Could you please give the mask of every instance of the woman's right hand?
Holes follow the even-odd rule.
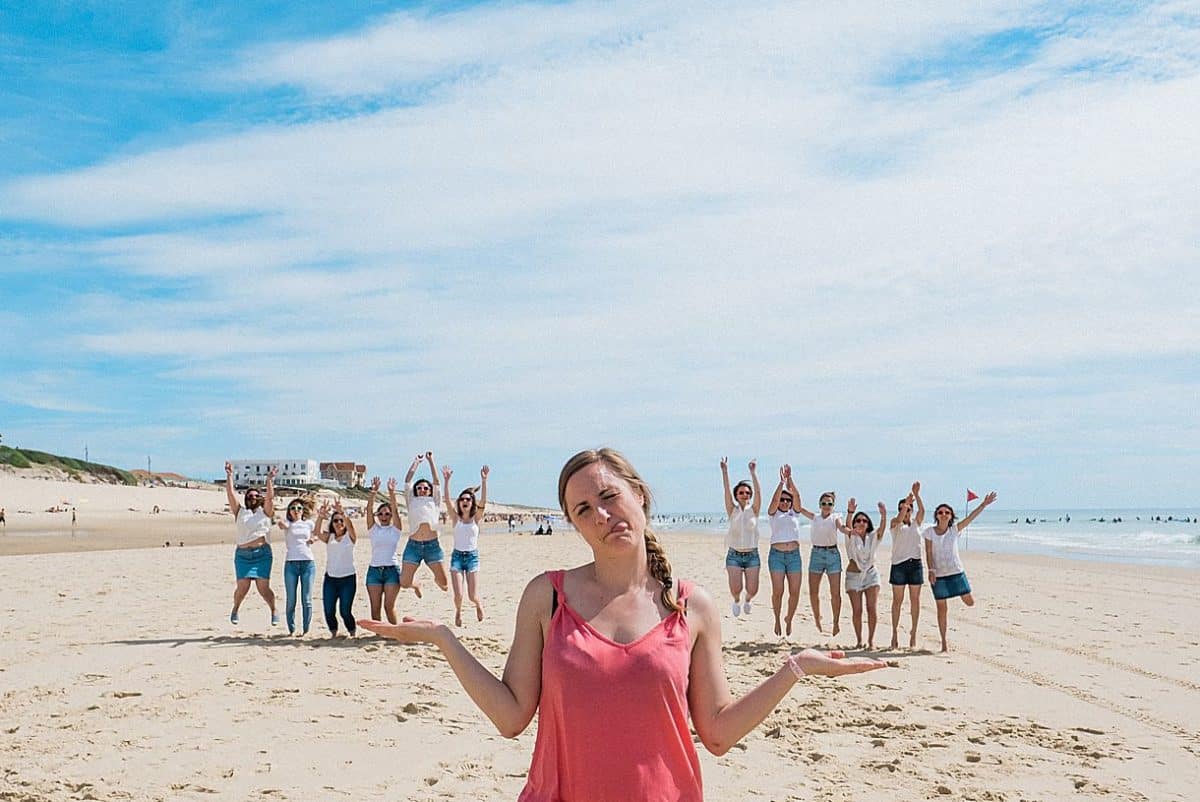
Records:
[[[728,457],[722,457],[720,461],[720,466],[723,471],[727,471],[728,467]]]
[[[231,462],[226,461],[224,465],[225,470],[227,477],[232,477],[233,471],[233,467]]]
[[[396,489],[397,483],[396,479],[393,477],[389,477],[387,484],[387,488],[390,493],[394,493]]]
[[[444,481],[444,486],[449,487],[449,486],[453,471],[449,466],[443,466],[442,472]]]
[[[372,478],[370,488],[372,492],[378,492],[381,485],[381,481],[380,477],[376,476]]]
[[[446,625],[430,620],[421,620],[406,615],[399,624],[391,624],[387,622],[371,619],[358,619],[358,625],[380,636],[396,640],[402,643],[429,643],[437,645],[447,636],[454,637]]]

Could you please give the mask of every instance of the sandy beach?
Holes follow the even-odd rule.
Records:
[[[196,543],[201,529],[227,541],[211,545],[15,554],[11,541],[34,542],[9,502],[3,566],[15,589],[3,601],[4,638],[0,662],[0,800],[358,799],[514,800],[525,780],[536,727],[511,740],[502,738],[466,697],[435,649],[383,642],[371,636],[330,641],[323,624],[317,583],[313,633],[301,640],[271,628],[263,601],[251,593],[237,628],[227,622],[233,583],[231,518],[218,515],[224,495],[205,490],[191,492],[171,515],[197,526],[181,539]],[[937,626],[927,590],[918,651],[881,652],[898,667],[842,680],[803,680],[772,716],[721,759],[700,751],[708,800],[852,800],[871,796],[900,800],[1191,800],[1200,777],[1200,575],[1192,571],[1012,557],[969,551],[963,556],[980,604],[951,607],[951,654],[936,655]],[[510,640],[517,600],[526,582],[541,570],[584,563],[589,553],[569,530],[548,538],[494,533],[482,535],[480,583],[488,615],[482,624],[470,617],[459,633],[481,661],[499,673]],[[773,636],[766,574],[752,616],[722,621],[726,666],[735,694],[776,670],[791,648],[836,645],[816,632],[804,598],[790,643]],[[712,535],[673,532],[664,538],[677,575],[694,579],[724,601],[723,547]],[[424,599],[401,594],[401,613],[450,621],[453,602],[428,582]],[[98,543],[146,511],[100,510],[112,501],[84,504]],[[149,490],[86,487],[89,500]],[[282,547],[277,542],[274,586],[282,599]],[[838,645],[854,642],[846,605]],[[370,554],[365,541],[357,549],[360,581]],[[879,642],[891,639],[883,596]],[[367,615],[367,597],[360,587],[354,611]],[[193,504],[200,492],[212,494],[212,509]],[[319,576],[325,551],[317,544]]]

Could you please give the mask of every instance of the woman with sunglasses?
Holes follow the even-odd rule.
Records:
[[[307,634],[311,626],[312,610],[312,585],[315,578],[315,561],[311,545],[315,541],[314,524],[310,519],[312,507],[311,500],[297,498],[289,503],[286,510],[286,520],[277,524],[285,533],[286,554],[284,571],[286,620],[289,635],[295,635],[295,611],[297,599],[297,585],[300,585],[300,598],[302,610],[302,635]]]
[[[357,581],[354,560],[354,548],[357,538],[353,522],[345,515],[340,496],[333,506],[328,529],[323,531],[322,524],[331,507],[325,502],[318,511],[315,527],[318,536],[327,546],[326,569],[322,587],[324,616],[332,637],[337,637],[339,629],[335,610],[339,613],[350,637],[356,635],[356,623],[352,613]]]
[[[485,464],[480,471],[481,482],[477,501],[475,488],[464,488],[453,504],[450,499],[450,481],[453,471],[448,467],[443,468],[443,499],[449,520],[454,524],[454,549],[451,557],[450,566],[455,608],[455,626],[462,627],[462,608],[464,575],[469,600],[474,604],[478,621],[484,621],[484,612],[477,593],[479,523],[483,520],[487,497],[487,480],[490,470]]]
[[[371,543],[371,559],[366,578],[366,584],[373,619],[379,619],[381,606],[389,622],[397,622],[395,604],[401,585],[401,580],[397,562],[397,550],[402,534],[397,525],[399,518],[396,496],[396,480],[390,477],[387,484],[389,499],[388,503],[381,505],[378,511],[374,509],[375,499],[380,487],[380,477],[373,477],[365,510],[368,521],[374,519],[375,523],[368,528],[368,537]]]
[[[956,524],[956,514],[949,504],[941,503],[935,509],[935,523],[923,532],[929,578],[936,603],[942,653],[948,651],[947,631],[948,627],[948,600],[959,596],[967,606],[974,606],[974,598],[958,552],[958,540],[961,532],[967,528],[985,508],[996,500],[997,495],[994,491],[987,494],[979,506],[962,521]]]
[[[227,502],[236,522],[236,546],[234,559],[236,583],[230,620],[232,624],[238,625],[240,605],[249,591],[252,582],[270,609],[272,626],[279,624],[275,596],[269,585],[274,556],[269,542],[274,513],[274,491],[273,482],[276,471],[273,467],[268,470],[265,495],[254,488],[248,488],[243,497],[244,505],[239,503],[235,493],[232,464],[228,460],[225,464]]]
[[[911,625],[908,648],[916,648],[920,607],[920,593],[924,580],[921,551],[922,535],[920,529],[925,517],[925,507],[920,495],[920,482],[914,482],[909,495],[898,502],[898,514],[889,522],[892,538],[890,580],[892,591],[892,605],[891,610],[892,636],[890,648],[894,650],[898,648],[898,626],[906,587],[909,595]],[[917,506],[916,518],[911,518],[914,500]]]
[[[780,468],[780,480],[768,509],[771,537],[768,565],[772,586],[772,604],[774,615],[774,632],[778,636],[784,633],[780,618],[785,583],[788,591],[788,607],[785,619],[786,635],[791,636],[793,619],[799,602],[802,579],[802,562],[799,539],[800,535],[799,514],[794,510],[800,496],[792,478],[790,465],[786,464]]]
[[[786,657],[775,672],[737,700],[730,691],[723,663],[719,613],[713,599],[702,588],[674,577],[665,551],[647,525],[652,499],[648,486],[624,457],[611,449],[583,451],[569,459],[559,475],[558,496],[563,512],[591,551],[593,559],[577,568],[545,572],[528,583],[517,609],[515,633],[501,678],[479,662],[447,626],[436,622],[407,619],[400,626],[362,620],[363,627],[405,643],[431,643],[440,650],[466,691],[504,737],[517,737],[538,714],[537,736],[521,802],[658,800],[662,802],[703,802],[701,769],[688,720],[709,752],[722,756],[765,718],[800,679],[808,675],[839,676],[886,667],[882,661],[805,650]]]
[[[403,552],[401,569],[400,584],[402,588],[412,588],[419,598],[421,594],[419,585],[415,580],[415,574],[423,561],[428,565],[433,574],[435,583],[443,591],[447,591],[449,586],[444,564],[444,553],[438,539],[439,534],[436,528],[439,516],[437,497],[438,475],[431,450],[415,457],[406,475],[404,488],[410,532]],[[423,479],[412,482],[418,466],[426,460],[429,465],[433,480]]]
[[[837,534],[845,529],[842,517],[832,511],[837,497],[832,490],[821,494],[819,501],[819,516],[797,504],[798,512],[810,520],[810,539],[812,546],[809,563],[809,592],[810,604],[818,631],[823,633],[820,605],[820,581],[823,574],[828,576],[833,620],[832,635],[836,636],[840,632],[841,586],[842,563]]]
[[[738,617],[741,613],[750,614],[752,610],[752,599],[758,593],[761,562],[758,546],[759,536],[758,523],[761,501],[761,493],[756,471],[756,460],[751,460],[748,465],[752,481],[740,480],[731,490],[728,469],[728,457],[723,457],[720,462],[724,488],[724,500],[729,524],[725,541],[727,549],[725,563],[732,602],[731,611],[734,617]],[[741,603],[743,586],[745,590],[745,602]]]
[[[856,511],[856,502],[852,497],[848,505],[848,516],[851,522],[850,527],[838,526],[846,536],[847,563],[845,577],[846,590],[852,606],[852,622],[856,637],[855,649],[875,649],[874,639],[877,623],[877,603],[881,582],[875,563],[875,552],[883,537],[887,515],[886,504],[878,502],[879,522],[877,529],[866,513]],[[864,602],[866,610],[868,637],[865,643],[862,638]]]

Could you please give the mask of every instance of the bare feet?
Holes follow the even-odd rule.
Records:
[[[423,596],[420,584],[414,581],[411,586],[412,589],[415,595],[418,599]]]
[[[909,648],[915,650],[917,647],[917,638],[915,634],[910,635]]]
[[[462,627],[462,616],[461,609],[456,609],[455,618],[454,623],[456,627]]]
[[[477,620],[481,622],[484,620],[484,612],[481,603],[476,602],[475,606],[476,608]]]
[[[789,617],[785,619],[785,632],[787,637],[790,637],[792,634],[793,618]]]
[[[782,635],[782,628],[780,620],[777,616],[774,623],[774,633],[777,637]]]
[[[892,650],[897,650],[899,647],[897,638],[893,638],[890,644],[889,648]]]
[[[832,631],[832,635],[836,637],[840,632],[840,623],[835,620]]]

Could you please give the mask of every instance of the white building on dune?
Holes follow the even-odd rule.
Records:
[[[311,459],[285,459],[281,460],[231,460],[235,487],[255,486],[260,487],[265,486],[269,470],[274,467],[276,471],[275,484],[279,486],[297,486],[322,484],[318,461]]]

